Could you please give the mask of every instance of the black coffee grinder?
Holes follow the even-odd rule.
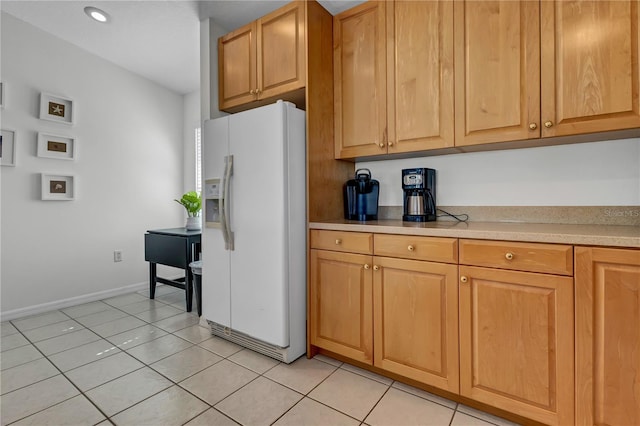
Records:
[[[411,169],[402,169],[402,186],[404,193],[404,208],[403,221],[419,222],[436,221],[436,170],[427,168],[415,168]]]

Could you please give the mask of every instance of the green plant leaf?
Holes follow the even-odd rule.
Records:
[[[197,216],[201,209],[202,205],[201,197],[196,191],[191,191],[184,194],[180,200],[174,200],[183,206],[186,210],[189,216],[194,217],[192,216]]]

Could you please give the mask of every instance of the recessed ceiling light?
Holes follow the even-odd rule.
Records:
[[[97,21],[102,23],[106,23],[109,19],[109,15],[105,12],[97,8],[93,7],[86,7],[85,6],[84,11],[88,16]]]

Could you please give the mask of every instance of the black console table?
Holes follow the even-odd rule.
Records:
[[[185,290],[186,294],[186,311],[190,312],[192,308],[193,286],[193,274],[189,265],[193,261],[199,260],[201,241],[201,230],[191,231],[181,228],[171,228],[169,229],[148,230],[145,236],[145,261],[150,262],[150,298],[154,300],[156,283],[158,282]],[[183,269],[185,273],[185,277],[174,280],[158,277],[156,268],[157,264],[161,264]]]

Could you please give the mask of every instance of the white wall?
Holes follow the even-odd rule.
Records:
[[[184,226],[184,210],[173,201],[183,190],[183,97],[5,14],[1,15],[1,79],[8,89],[7,105],[2,111],[2,127],[17,130],[17,167],[2,167],[1,174],[1,307],[3,315],[28,307],[67,300],[74,297],[112,291],[148,281],[148,265],[144,260],[144,234],[147,229]],[[77,161],[73,162],[36,157],[36,137],[38,130],[77,137],[79,151]],[[42,90],[72,98],[77,109],[76,123],[73,127],[38,119],[39,95]],[[76,175],[78,191],[76,201],[40,201],[40,175],[43,171]],[[114,249],[123,250],[123,262],[113,263]]]
[[[402,206],[401,170],[405,168],[424,167],[436,169],[436,196],[438,205],[447,206],[615,206],[640,205],[640,138],[547,147],[458,154],[407,159],[355,163],[357,168],[370,168],[373,178],[380,182],[380,206]]]

